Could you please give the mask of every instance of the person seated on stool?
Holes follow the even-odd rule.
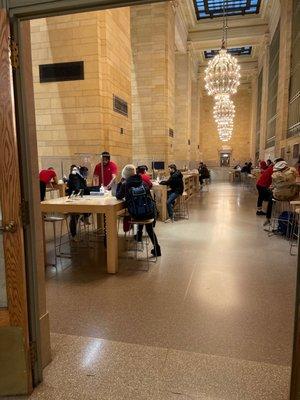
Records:
[[[296,183],[296,179],[298,174],[295,168],[287,166],[287,162],[280,158],[275,161],[274,164],[272,178],[272,197],[270,197],[268,204],[268,211],[266,216],[266,220],[263,226],[269,225],[270,223],[272,207],[273,203],[272,198],[279,201],[289,201],[293,200],[297,197],[299,193],[299,189]]]
[[[165,222],[175,221],[174,220],[174,206],[176,198],[177,198],[182,195],[184,190],[183,177],[182,173],[178,170],[175,164],[172,164],[168,166],[168,167],[170,174],[170,176],[168,180],[159,182],[161,185],[165,185],[169,186],[170,190],[168,193],[167,206],[168,213],[169,217]]]
[[[122,179],[120,183],[118,183],[116,193],[116,198],[120,200],[124,198],[127,203],[130,199],[130,188],[137,188],[141,186],[145,187],[146,195],[151,198],[150,188],[144,183],[141,176],[136,173],[136,169],[134,165],[126,165],[122,171]],[[161,249],[154,231],[155,219],[155,207],[153,207],[153,215],[149,215],[147,219],[154,219],[154,224],[146,224],[146,230],[152,243],[154,247],[151,251],[151,254],[158,257],[161,256]],[[143,226],[142,224],[138,226],[137,239],[138,242],[142,242]]]
[[[49,167],[48,169],[41,170],[39,174],[40,188],[40,200],[43,201],[45,200],[46,190],[47,185],[52,182],[56,184],[58,183],[56,172],[55,172],[53,167]]]

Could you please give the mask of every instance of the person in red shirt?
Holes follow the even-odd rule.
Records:
[[[147,174],[148,168],[146,165],[142,165],[137,167],[137,172],[141,177],[143,182],[151,189],[153,185],[150,176]]]
[[[102,160],[102,162],[98,163],[95,167],[93,177],[93,181],[95,186],[100,186],[102,185],[108,189],[111,189],[112,185],[114,182],[117,176],[117,166],[114,162],[110,160],[110,155],[108,152],[104,152],[101,154]],[[102,171],[102,163],[103,165],[103,174]]]
[[[41,170],[39,174],[40,188],[40,197],[41,201],[44,201],[46,193],[46,188],[49,183],[53,181],[56,185],[58,182],[57,176],[56,174],[53,167],[49,167],[48,169]]]
[[[272,205],[270,206],[272,198],[272,192],[270,188],[272,181],[273,168],[273,164],[271,163],[268,167],[268,168],[262,171],[260,176],[257,182],[258,197],[257,204],[257,208],[256,215],[267,215],[267,218],[270,218],[270,214],[272,209]],[[262,209],[263,201],[267,201],[268,202],[268,206],[267,213],[265,213]]]
[[[268,167],[267,163],[263,160],[259,162],[259,167],[261,171],[262,172],[268,168]]]

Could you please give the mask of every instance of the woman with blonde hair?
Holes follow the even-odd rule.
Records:
[[[153,256],[161,256],[161,249],[154,231],[155,219],[155,205],[151,195],[149,187],[143,181],[141,176],[136,173],[136,169],[134,165],[128,164],[122,169],[122,181],[117,185],[116,197],[120,200],[124,198],[129,212],[132,218],[140,220],[154,219],[154,224],[146,224],[146,230],[153,245],[151,252]],[[142,242],[143,225],[139,224],[136,238],[138,242]],[[134,216],[134,210],[139,214]],[[136,200],[140,204],[133,204]]]

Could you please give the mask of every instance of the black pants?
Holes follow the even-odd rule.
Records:
[[[155,221],[154,224],[146,224],[146,229],[147,233],[149,236],[153,246],[157,249],[159,248],[157,237],[154,231],[154,227]],[[144,225],[138,225],[138,229],[137,236],[138,241],[141,241],[142,239],[143,229]]]
[[[264,201],[268,202],[267,209],[266,217],[269,219],[271,218],[273,202],[272,199],[273,198],[272,191],[268,188],[257,185],[258,194],[257,207],[260,208],[262,207]]]
[[[46,184],[44,182],[40,181],[40,200],[43,201],[45,200],[46,192]]]
[[[77,233],[77,226],[78,220],[80,216],[80,214],[71,214],[70,217],[70,221],[69,225],[70,231],[72,237],[75,237]],[[88,218],[90,215],[89,213],[85,213],[84,215],[83,213],[84,218]]]
[[[203,181],[204,181],[202,176],[200,174],[199,179],[200,185],[203,185]]]
[[[70,231],[72,237],[75,237],[77,233],[77,226],[78,220],[80,215],[78,214],[71,214],[70,217],[70,221],[69,225]]]

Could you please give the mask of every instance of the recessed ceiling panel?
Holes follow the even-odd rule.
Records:
[[[224,8],[225,6],[225,11],[228,16],[252,14],[259,13],[259,11],[261,0],[199,0],[194,0],[195,7],[197,18],[198,19],[221,17],[223,16]]]
[[[238,56],[251,55],[252,50],[252,46],[243,46],[245,47],[241,47],[231,48],[227,49],[229,53],[235,56]],[[215,55],[219,53],[219,50],[206,50],[208,51],[204,51],[204,53],[205,59],[209,59],[214,57]]]

